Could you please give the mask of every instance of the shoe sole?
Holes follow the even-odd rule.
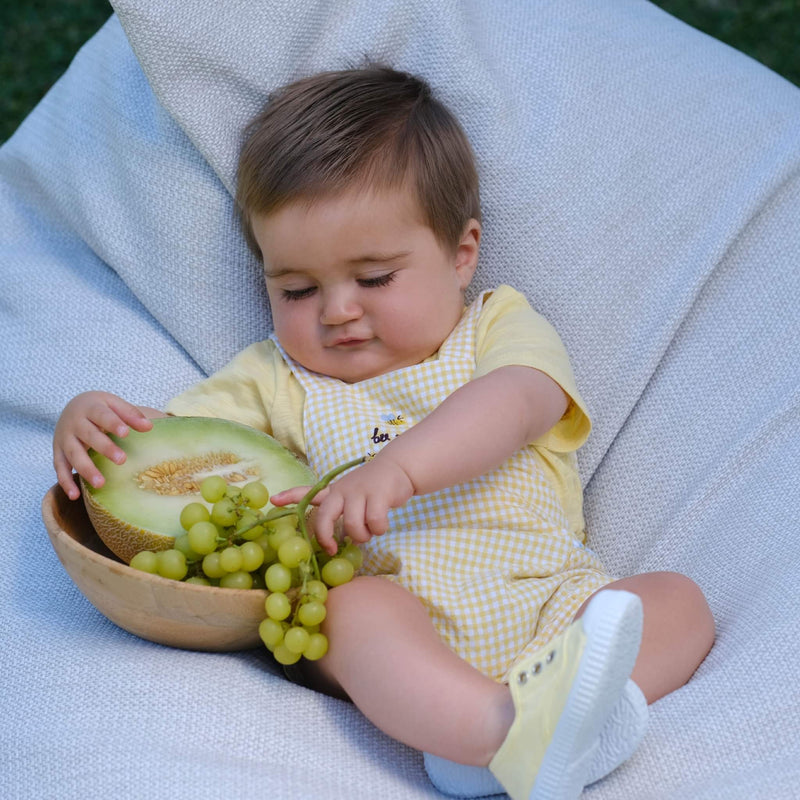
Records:
[[[649,716],[648,704],[640,689],[629,679],[626,683],[624,691],[605,724],[595,747],[590,766],[585,779],[585,786],[589,786],[595,782],[605,777],[630,758],[638,748],[647,732]]]
[[[581,619],[587,640],[575,680],[530,794],[530,800],[573,800],[579,796],[591,772],[599,735],[621,696],[634,665],[641,641],[642,611],[640,598],[632,593],[606,589],[595,596]]]

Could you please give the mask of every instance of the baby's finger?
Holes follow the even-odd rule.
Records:
[[[344,508],[343,519],[343,532],[356,542],[360,543],[364,543],[372,537],[366,523],[366,499],[359,497],[356,498],[350,497],[347,504]]]
[[[99,488],[104,484],[105,480],[102,474],[94,463],[81,442],[77,440],[74,440],[65,444],[63,452],[66,463],[95,488]]]
[[[131,404],[121,398],[114,398],[109,404],[111,408],[115,411],[121,421],[125,423],[135,430],[141,432],[146,432],[152,429],[153,423],[138,407]],[[123,433],[118,435],[123,436],[127,435],[127,430]]]
[[[290,504],[296,504],[306,495],[310,488],[309,486],[299,486],[279,492],[271,496],[270,501],[274,506],[282,506]],[[319,494],[314,500],[318,503]]]
[[[120,447],[105,433],[89,420],[85,420],[76,432],[77,437],[85,450],[90,448],[94,450],[117,464],[121,464],[125,462],[126,456],[124,450]],[[73,456],[74,454],[65,448],[68,456]],[[72,465],[75,466],[74,460]]]
[[[334,523],[342,515],[343,501],[339,495],[329,495],[319,507],[316,513],[314,522],[316,538],[323,550],[332,556],[336,554],[338,546],[334,536]]]
[[[96,403],[87,413],[85,423],[89,423],[101,432],[105,432],[119,437],[123,437],[127,435],[129,431],[128,425],[117,413],[113,408],[105,403]],[[79,437],[85,441],[84,436],[89,436],[89,430],[88,425],[84,424],[78,432]]]
[[[375,536],[383,535],[388,529],[388,509],[384,503],[376,503],[374,500],[368,504],[365,513],[365,519],[366,527],[370,535]]]
[[[53,462],[58,482],[61,487],[70,500],[76,500],[80,495],[79,489],[73,477],[72,466],[67,460],[62,451],[60,450],[54,452]]]

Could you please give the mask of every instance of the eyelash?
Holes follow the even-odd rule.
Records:
[[[286,289],[282,290],[283,299],[289,301],[297,301],[311,295],[314,291],[316,287],[309,287],[299,290],[290,290]]]
[[[368,287],[382,287],[390,284],[395,279],[395,272],[393,271],[388,273],[370,278],[359,279],[358,282],[361,286]]]
[[[361,287],[370,288],[383,287],[388,285],[395,279],[395,272],[391,272],[371,278],[356,279]],[[313,294],[317,287],[310,286],[302,289],[294,290],[282,289],[283,299],[289,301],[299,301]]]

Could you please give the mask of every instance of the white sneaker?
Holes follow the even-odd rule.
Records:
[[[601,731],[585,784],[587,786],[605,777],[630,758],[637,749],[646,732],[649,712],[646,699],[637,685],[629,679],[621,696]],[[431,782],[442,793],[461,798],[474,798],[506,793],[504,789],[488,768],[461,764],[424,752],[424,765]]]
[[[583,787],[609,773],[633,753],[643,737],[647,721],[647,704],[642,694],[628,678],[633,667],[641,638],[642,614],[640,598],[628,592],[605,590],[595,595],[582,617],[557,638],[513,669],[509,683],[517,715],[506,738],[488,768],[464,766],[425,753],[425,766],[434,785],[445,793],[467,797],[507,792],[513,800],[567,800],[578,797]]]

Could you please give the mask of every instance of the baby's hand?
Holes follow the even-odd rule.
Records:
[[[109,438],[108,433],[121,437],[127,436],[130,428],[141,432],[150,431],[153,422],[135,406],[111,393],[93,391],[78,395],[67,404],[56,425],[53,444],[53,460],[58,482],[69,498],[75,501],[79,496],[79,490],[72,476],[72,469],[97,488],[103,485],[104,478],[87,453],[90,447],[119,465],[125,461],[125,453]]]
[[[323,549],[331,555],[336,553],[337,546],[334,534],[334,527],[337,520],[341,517],[344,534],[357,543],[364,543],[374,536],[382,535],[388,528],[388,510],[404,505],[414,494],[414,487],[407,473],[397,464],[389,458],[379,456],[344,475],[319,495],[319,504],[314,523],[316,537]]]

